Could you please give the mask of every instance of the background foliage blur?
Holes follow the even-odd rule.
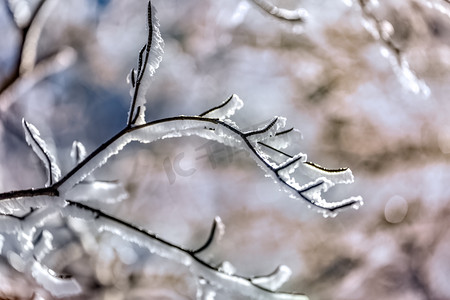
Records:
[[[284,286],[284,290],[302,292],[314,299],[450,299],[450,241],[449,221],[450,181],[450,101],[450,5],[448,1],[407,0],[399,1],[312,1],[279,0],[273,3],[288,9],[304,8],[309,14],[305,23],[283,21],[275,18],[248,0],[155,0],[165,45],[165,55],[148,92],[147,117],[151,119],[186,114],[198,114],[236,93],[245,101],[245,107],[236,117],[243,128],[266,121],[275,115],[286,116],[290,125],[301,130],[304,136],[303,148],[310,161],[329,167],[350,167],[356,179],[354,184],[330,190],[328,198],[362,194],[366,202],[362,209],[343,211],[334,219],[324,219],[304,203],[293,201],[278,189],[245,154],[215,143],[195,138],[163,141],[148,145],[132,145],[96,173],[97,178],[121,181],[130,198],[102,209],[151,230],[171,242],[194,248],[206,238],[212,219],[218,214],[227,226],[224,238],[208,255],[211,262],[231,261],[242,275],[269,273],[279,264],[287,264],[293,271],[293,278]],[[83,142],[89,152],[125,126],[129,101],[129,88],[125,79],[145,39],[145,1],[52,1],[52,6],[37,44],[37,62],[42,61],[63,50],[58,71],[43,76],[38,72],[31,72],[0,97],[0,191],[42,186],[45,176],[40,162],[24,142],[21,124],[22,117],[35,124],[54,149],[66,172],[70,167],[69,154],[73,139]],[[86,293],[80,298],[111,299],[193,299],[196,291],[187,271],[156,257],[140,259],[139,252],[129,255],[115,238],[107,237],[88,252],[75,238],[70,244],[68,272],[80,277]],[[5,5],[0,4],[0,81],[8,77],[16,60],[19,36]],[[0,276],[0,298],[33,299],[46,294],[28,278],[10,268],[2,260]],[[398,53],[407,63],[412,76],[398,65]],[[22,1],[33,7],[36,1]],[[392,55],[392,44],[399,50]]]

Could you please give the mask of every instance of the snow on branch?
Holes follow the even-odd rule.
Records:
[[[244,132],[225,121],[197,116],[179,116],[159,120],[132,127],[127,127],[97,149],[58,182],[53,185],[62,196],[84,179],[96,169],[105,163],[111,156],[115,155],[129,143],[133,141],[144,143],[151,143],[162,139],[175,138],[194,135],[247,151],[263,170],[269,175],[294,197],[305,200],[325,214],[335,212],[344,207],[355,205],[355,209],[363,203],[361,197],[353,197],[337,202],[328,202],[320,195],[336,184],[353,182],[353,176],[350,169],[334,170],[328,170],[311,163],[306,163],[306,155],[302,154],[289,158],[284,162],[277,165],[259,148],[258,141],[269,141],[273,137],[277,136],[275,131],[281,129],[285,122],[280,122],[281,118],[277,118],[263,128],[248,132]],[[313,181],[300,184],[294,175],[304,175]]]
[[[237,275],[228,271],[233,269],[228,262],[216,268],[201,259],[196,255],[198,251],[192,251],[173,244],[163,239],[152,233],[109,215],[99,210],[80,203],[67,200],[67,206],[61,210],[62,215],[69,218],[76,218],[91,222],[98,232],[109,232],[118,236],[123,239],[146,249],[151,253],[186,266],[189,270],[199,281],[203,281],[211,291],[224,291],[251,299],[284,300],[305,300],[309,299],[306,295],[278,292],[275,291],[290,277],[290,270],[285,266],[278,267],[275,273],[265,276],[250,278]],[[219,221],[216,219],[214,224]],[[205,293],[197,293],[200,295]]]

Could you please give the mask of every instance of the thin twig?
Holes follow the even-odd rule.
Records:
[[[147,42],[145,46],[141,50],[139,53],[138,67],[137,72],[138,72],[136,81],[135,83],[133,97],[131,102],[131,106],[128,118],[127,125],[128,127],[134,125],[138,117],[140,112],[138,111],[135,112],[136,101],[140,91],[140,86],[147,67],[148,62],[152,44],[153,35],[152,12],[152,6],[149,0],[148,7],[148,31]],[[143,60],[142,58],[142,54],[145,49],[145,55]]]

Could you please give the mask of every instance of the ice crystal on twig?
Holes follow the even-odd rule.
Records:
[[[24,130],[27,143],[31,146],[36,155],[40,158],[48,172],[48,178],[46,186],[50,186],[60,178],[61,174],[60,168],[59,168],[53,155],[49,151],[45,142],[40,136],[38,129],[33,125],[29,123],[24,120],[22,120]]]

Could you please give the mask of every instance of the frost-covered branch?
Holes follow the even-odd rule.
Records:
[[[0,237],[14,237],[8,245],[0,248],[0,254],[8,254],[8,260],[14,268],[22,270],[28,268],[34,279],[55,296],[60,297],[78,295],[82,290],[76,279],[70,276],[61,274],[48,268],[43,261],[55,251],[52,241],[60,238],[57,231],[53,231],[51,227],[59,223],[61,218],[81,220],[88,223],[97,233],[108,232],[117,236],[126,241],[146,249],[151,253],[186,266],[195,277],[206,284],[209,289],[216,291],[222,291],[254,299],[307,300],[306,295],[278,292],[278,288],[289,279],[291,272],[286,266],[279,266],[273,273],[266,276],[245,277],[234,274],[234,269],[229,262],[224,262],[220,266],[215,267],[198,257],[198,251],[193,251],[171,243],[144,229],[138,227],[86,205],[67,199],[62,207],[50,206],[37,210],[31,210],[22,216],[0,215]],[[215,223],[220,222],[219,226],[223,232],[223,225],[217,217]],[[208,245],[212,244],[209,240]],[[13,251],[16,255],[12,255]]]
[[[317,208],[326,215],[345,207],[354,205],[358,207],[363,203],[361,197],[353,197],[337,202],[328,202],[321,197],[321,193],[338,183],[353,183],[353,175],[349,169],[333,170],[328,170],[306,161],[306,155],[301,153],[293,156],[283,161],[276,160],[265,153],[259,142],[272,143],[277,146],[287,142],[285,135],[296,134],[295,130],[281,131],[286,123],[280,118],[275,119],[263,128],[248,132],[243,132],[232,122],[215,118],[209,118],[205,116],[181,116],[157,120],[132,127],[127,127],[94,151],[58,181],[51,186],[62,197],[77,184],[83,180],[96,169],[105,163],[112,156],[118,153],[124,146],[133,141],[144,143],[150,143],[163,139],[195,135],[207,139],[216,141],[226,145],[246,150],[264,171],[280,184],[282,188],[295,198],[300,198]],[[298,180],[302,175],[308,177],[309,181],[302,184]],[[234,103],[241,103],[240,99],[234,95]],[[216,113],[215,109],[208,114]],[[1,193],[0,199],[5,199]]]
[[[268,299],[305,300],[309,298],[300,294],[295,294],[276,292],[276,289],[289,278],[290,271],[284,266],[280,266],[274,274],[282,274],[277,276],[271,275],[251,278],[240,276],[233,273],[226,272],[227,268],[214,267],[210,264],[197,256],[198,251],[189,250],[171,243],[163,239],[152,233],[109,215],[101,211],[80,203],[67,200],[67,206],[61,210],[62,214],[66,217],[73,218],[78,218],[90,222],[97,230],[97,232],[109,232],[114,234],[127,241],[147,249],[151,253],[186,266],[193,275],[199,280],[206,280],[209,287],[217,291],[223,290],[230,293],[247,297],[250,299]]]
[[[91,223],[98,233],[107,231],[160,256],[187,266],[198,282],[198,299],[214,299],[215,292],[220,290],[254,299],[268,299],[305,300],[307,296],[276,292],[292,273],[286,266],[279,266],[272,274],[250,278],[235,275],[235,268],[227,261],[216,267],[202,259],[198,256],[223,235],[223,225],[219,217],[215,219],[208,238],[203,245],[194,250],[189,250],[166,241],[152,233],[87,205],[89,201],[98,200],[108,203],[119,201],[127,197],[127,193],[117,182],[96,180],[92,175],[93,171],[103,165],[132,141],[149,144],[163,139],[196,136],[247,151],[260,168],[294,198],[303,200],[326,216],[334,216],[339,210],[349,206],[357,208],[363,203],[361,197],[351,197],[340,201],[328,202],[321,195],[336,184],[353,183],[353,175],[349,169],[329,170],[308,161],[305,153],[288,153],[289,147],[297,143],[301,135],[293,128],[286,129],[286,118],[275,117],[265,125],[250,131],[244,131],[231,118],[237,110],[243,107],[243,101],[235,94],[222,103],[198,115],[190,116],[178,116],[151,121],[145,121],[145,94],[153,74],[160,64],[163,44],[153,5],[148,3],[148,36],[146,45],[139,51],[137,68],[131,70],[129,77],[131,101],[127,122],[123,129],[88,155],[80,142],[74,142],[71,153],[74,167],[62,177],[57,162],[48,149],[38,130],[31,124],[23,121],[26,140],[47,169],[48,178],[45,187],[4,193],[0,194],[0,213],[6,215],[0,217],[0,241],[3,233],[18,235],[19,245],[14,250],[19,256],[20,265],[31,266],[29,270],[38,283],[57,296],[61,293],[76,294],[80,290],[75,280],[58,275],[44,265],[42,258],[52,252],[52,234],[44,229],[46,222],[58,217],[81,219]],[[20,266],[15,269],[26,270]]]

